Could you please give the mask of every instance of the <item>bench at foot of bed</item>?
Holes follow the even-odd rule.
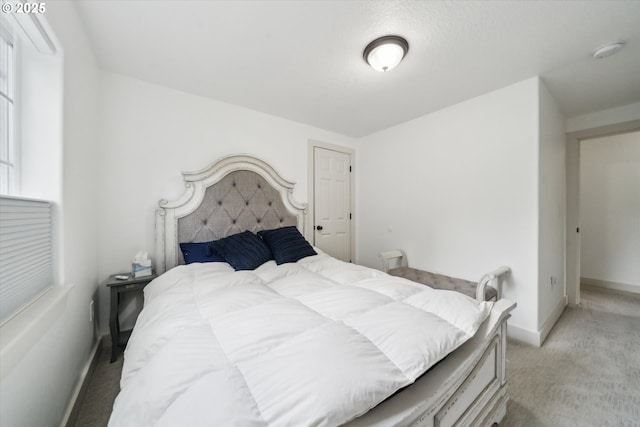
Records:
[[[393,251],[383,252],[378,255],[383,267],[383,271],[395,276],[402,277],[415,282],[421,283],[436,289],[445,289],[459,292],[481,301],[496,301],[500,299],[499,282],[500,277],[504,274],[510,272],[510,268],[505,266],[499,268],[484,275],[477,283],[466,280],[417,269],[408,266],[408,260],[405,252],[401,248]]]

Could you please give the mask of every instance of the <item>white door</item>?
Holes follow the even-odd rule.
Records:
[[[314,242],[317,247],[328,254],[344,261],[351,262],[351,154],[318,147],[314,147]]]

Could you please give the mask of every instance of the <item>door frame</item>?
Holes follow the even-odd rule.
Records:
[[[566,192],[567,207],[565,220],[566,248],[565,258],[566,292],[569,305],[578,305],[580,301],[580,261],[580,249],[581,241],[579,232],[573,231],[580,226],[580,201],[579,197],[580,189],[580,141],[591,139],[633,132],[640,130],[640,119],[615,124],[595,127],[566,134],[567,147]]]
[[[349,155],[352,168],[350,175],[350,209],[351,213],[350,230],[350,258],[354,263],[356,259],[355,242],[356,219],[355,202],[355,150],[349,147],[332,144],[314,140],[308,140],[308,203],[309,209],[307,218],[310,225],[308,228],[307,240],[315,246],[315,160],[314,155],[316,147],[338,152]]]

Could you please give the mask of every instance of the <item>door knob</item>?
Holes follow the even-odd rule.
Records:
[[[318,225],[317,227],[316,225],[316,229],[319,231],[323,230],[323,226],[322,225]]]

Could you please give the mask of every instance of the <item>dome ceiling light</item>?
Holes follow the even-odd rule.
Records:
[[[363,56],[366,62],[376,71],[385,72],[389,71],[396,67],[402,60],[407,53],[409,48],[408,42],[404,38],[393,35],[388,35],[374,40],[368,44],[364,51]]]

